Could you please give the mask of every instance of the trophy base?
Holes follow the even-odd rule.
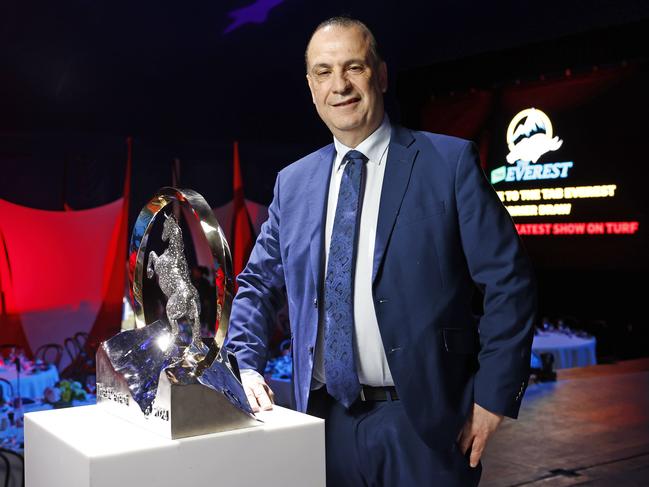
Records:
[[[250,427],[260,424],[249,409],[243,388],[228,365],[219,356],[197,378],[181,363],[170,358],[169,352],[154,354],[147,343],[155,343],[157,335],[167,332],[167,326],[160,321],[143,328],[123,332],[103,343],[97,353],[97,405],[108,412],[169,439],[175,439]],[[147,354],[147,361],[139,360],[139,354]]]

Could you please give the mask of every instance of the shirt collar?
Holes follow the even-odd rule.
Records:
[[[380,164],[383,155],[390,141],[391,131],[391,125],[387,114],[385,114],[381,125],[371,134],[357,146],[354,149],[365,155],[368,159],[368,163]],[[334,136],[334,143],[337,154],[336,162],[340,164],[343,158],[348,151],[353,149],[346,146]]]

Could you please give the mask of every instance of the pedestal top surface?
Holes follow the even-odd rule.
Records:
[[[30,413],[25,415],[27,428],[31,423],[62,439],[71,447],[89,457],[114,455],[143,450],[174,448],[183,443],[198,443],[212,440],[216,437],[222,437],[242,435],[259,435],[272,430],[288,429],[321,423],[321,419],[274,405],[273,410],[257,413],[257,418],[261,420],[258,426],[230,431],[173,440],[165,438],[110,414],[98,406],[92,405],[71,408]]]

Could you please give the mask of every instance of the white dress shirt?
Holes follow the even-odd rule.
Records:
[[[372,386],[390,386],[394,385],[384,349],[376,316],[372,291],[372,278],[375,242],[381,194],[392,127],[386,115],[379,128],[355,148],[347,147],[334,137],[336,153],[331,175],[327,206],[325,234],[325,269],[323,279],[325,277],[340,185],[344,169],[343,158],[352,148],[367,156],[365,186],[360,219],[354,286],[354,350],[358,377],[361,384]],[[326,383],[324,364],[324,328],[320,322],[319,326],[313,374],[314,386]]]

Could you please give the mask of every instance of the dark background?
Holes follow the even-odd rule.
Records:
[[[405,70],[399,77],[398,91],[403,122],[408,126],[430,127],[429,107],[463,97],[479,101],[483,93],[492,93],[496,99],[508,90],[529,86],[548,87],[567,79],[595,77],[604,72],[620,73],[615,83],[585,101],[549,113],[557,134],[565,143],[556,153],[545,154],[539,162],[575,161],[569,179],[517,184],[516,188],[618,184],[617,197],[609,199],[573,200],[573,216],[518,218],[517,222],[619,221],[640,220],[640,231],[634,236],[600,236],[522,237],[534,264],[539,284],[539,318],[563,319],[573,327],[587,330],[598,337],[598,357],[601,361],[649,355],[649,330],[647,309],[649,257],[646,225],[649,208],[646,111],[649,106],[649,67],[648,63],[649,25],[645,19],[621,25],[610,25],[594,30],[472,55]],[[530,104],[508,111],[495,109],[484,130],[471,137],[480,145],[483,136],[488,143],[482,154],[487,171],[503,165],[507,151],[505,133],[510,120],[520,109],[544,104],[539,100],[530,100]],[[471,126],[472,113],[468,113],[465,121],[435,120],[433,125],[442,126],[448,122],[457,130]],[[505,189],[506,183],[499,183],[496,189]]]
[[[311,30],[328,16],[347,13],[364,19],[378,38],[391,75],[387,106],[392,119],[420,129],[422,105],[431,97],[474,89],[497,89],[510,83],[550,78],[572,72],[646,61],[649,42],[649,3],[642,0],[595,0],[530,2],[510,1],[399,2],[349,1],[312,2],[287,0],[270,9],[265,23],[248,23],[224,34],[232,22],[231,12],[256,4],[255,0],[175,2],[75,0],[60,2],[5,2],[0,10],[0,197],[25,206],[56,210],[66,203],[74,209],[91,208],[121,196],[126,160],[126,136],[134,136],[131,221],[156,188],[170,183],[172,159],[181,159],[181,184],[201,192],[215,208],[232,198],[232,142],[239,139],[246,198],[268,205],[277,170],[330,140],[330,136],[313,109],[304,76],[304,50]],[[614,336],[606,343],[618,357],[647,353],[646,284],[639,248],[609,266],[609,255],[588,245],[570,250],[569,246],[533,253],[541,286],[541,313],[553,316],[574,316],[579,323],[604,323]],[[641,187],[648,162],[641,149],[635,158],[616,158],[620,116],[637,120],[634,144],[640,148],[645,144],[647,97],[624,94],[615,101],[598,100],[616,112],[618,118],[597,119],[603,136],[610,139],[602,158],[620,185]],[[591,256],[577,266],[561,252],[583,252]],[[646,196],[630,201],[629,211],[646,212]],[[572,158],[580,169],[593,159],[580,152]],[[573,126],[556,132],[567,141],[574,141]],[[580,117],[598,117],[595,105],[583,108]]]
[[[644,64],[616,70],[622,74],[602,91],[576,105],[549,111],[555,135],[564,141],[558,150],[544,154],[537,163],[574,161],[566,179],[509,182],[503,181],[494,185],[497,190],[617,184],[615,196],[607,198],[587,198],[529,202],[505,202],[506,206],[542,203],[572,203],[571,215],[514,217],[515,223],[594,222],[640,221],[639,231],[632,235],[555,235],[547,237],[523,236],[536,265],[543,268],[603,271],[621,269],[632,271],[639,269],[649,271],[649,241],[645,227],[648,223],[649,197],[646,164],[649,160],[646,141],[647,130],[645,112],[639,107],[649,107],[649,66]],[[505,155],[509,152],[505,138],[506,128],[516,112],[506,112],[490,121],[490,142],[486,160],[486,174],[490,175],[491,170],[507,164]],[[542,101],[538,101],[536,106],[543,105]]]

